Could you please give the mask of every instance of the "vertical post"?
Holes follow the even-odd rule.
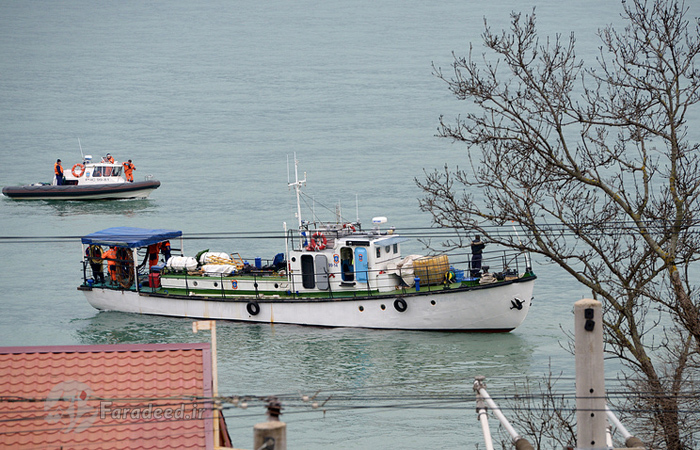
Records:
[[[603,336],[602,311],[602,304],[594,299],[583,299],[576,302],[574,306],[575,324],[575,349],[576,391],[577,449],[606,449],[606,405],[604,381]]]
[[[218,375],[217,356],[216,321],[212,320],[207,321],[201,321],[193,322],[192,325],[193,332],[196,333],[200,330],[211,330],[211,354],[212,378],[213,410],[213,422],[214,444],[215,449],[220,447],[219,415],[220,407],[220,402],[218,396]]]
[[[485,378],[484,376],[476,376],[474,384],[474,389],[476,393],[476,398],[477,406],[476,408],[478,419],[481,425],[485,443],[486,450],[494,450],[493,443],[488,422],[487,408],[483,398],[479,390],[484,386],[483,382]]]
[[[254,439],[253,448],[265,450],[287,450],[286,429],[286,423],[280,421],[279,417],[281,414],[282,406],[276,397],[269,397],[267,411],[269,418],[268,422],[259,423],[254,426]]]

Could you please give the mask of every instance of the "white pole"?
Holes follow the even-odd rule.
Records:
[[[624,426],[610,409],[607,405],[605,407],[608,420],[619,430],[623,437],[628,448],[643,448],[644,446],[643,442],[638,438],[632,435]]]
[[[583,299],[576,302],[574,306],[575,322],[575,347],[576,391],[577,449],[606,449],[606,408],[604,376],[602,304],[594,299]]]
[[[217,359],[216,320],[210,320],[208,321],[201,321],[193,322],[192,325],[193,332],[196,333],[200,330],[211,330],[211,356],[212,378],[213,408],[213,422],[214,444],[215,449],[220,447],[219,417],[220,403],[218,396],[218,374]]]
[[[494,414],[499,420],[501,424],[504,428],[509,434],[514,442],[522,438],[512,426],[495,402],[491,398],[487,392],[484,388],[479,388],[477,392],[481,395],[488,407],[491,408]]]
[[[484,437],[486,450],[492,450],[494,449],[488,421],[487,409],[484,403],[484,400],[479,390],[483,384],[484,377],[482,376],[475,377],[474,388],[476,392],[477,406],[477,413]]]
[[[485,442],[486,450],[494,450],[492,438],[490,432],[488,421],[487,413],[485,408],[478,411],[479,421],[481,425],[484,438]]]
[[[304,174],[304,179],[299,181],[298,174],[298,161],[295,153],[294,157],[295,183],[288,183],[289,186],[294,186],[296,192],[297,208],[298,226],[301,231],[302,222],[300,202],[300,186],[306,182],[306,174]]]
[[[495,402],[494,402],[486,391],[484,381],[485,377],[481,376],[477,376],[475,379],[473,388],[477,393],[477,401],[482,400],[485,402],[488,407],[492,409],[494,414],[499,420],[501,424],[511,436],[512,442],[515,446],[516,450],[534,450],[534,447],[530,444],[528,440],[520,436],[505,417]],[[484,426],[482,422],[482,427]]]

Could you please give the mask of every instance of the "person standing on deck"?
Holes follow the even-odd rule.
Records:
[[[62,185],[64,184],[63,180],[64,176],[63,170],[60,159],[57,159],[54,169],[55,169],[56,185]]]
[[[108,154],[103,158],[103,162],[108,162],[106,163],[114,164],[115,162],[114,158],[112,157],[110,153],[106,153]],[[107,176],[112,176],[112,167],[104,167],[104,171],[103,175],[109,177]]]
[[[93,280],[97,283],[105,284],[105,279],[102,268],[103,254],[101,246],[94,244],[88,246],[86,250],[86,256],[89,260],[90,267],[93,273]]]
[[[161,243],[156,243],[148,246],[148,251],[147,249],[149,261],[149,272],[151,267],[158,264],[158,260],[159,252],[161,247]]]
[[[471,262],[471,277],[479,277],[482,265],[482,253],[485,247],[485,243],[482,242],[479,235],[476,235],[474,240],[471,243],[471,251],[472,255]]]
[[[103,253],[103,259],[107,260],[108,264],[108,270],[111,282],[111,284],[115,284],[117,281],[117,268],[116,251],[116,247],[110,247],[109,250]]]
[[[133,170],[136,170],[135,166],[133,165],[132,160],[129,159],[128,162],[126,162],[122,163],[123,166],[126,179],[129,183],[134,181],[133,176]]]

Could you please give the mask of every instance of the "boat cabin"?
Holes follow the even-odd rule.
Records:
[[[394,230],[381,231],[378,225],[368,232],[358,231],[360,224],[330,224],[301,234],[301,240],[292,246],[289,256],[289,266],[292,278],[298,280],[301,273],[301,286],[295,286],[295,290],[303,291],[312,290],[330,290],[337,291],[361,289],[385,291],[395,290],[401,285],[400,270],[402,259],[400,244],[410,239],[393,234]],[[386,222],[386,218],[376,218],[372,221],[377,224]]]
[[[126,179],[122,176],[123,168],[120,162],[110,163],[105,161],[93,162],[91,155],[86,155],[81,163],[76,164],[69,170],[64,170],[65,184],[68,185],[107,184],[116,183],[125,183]]]

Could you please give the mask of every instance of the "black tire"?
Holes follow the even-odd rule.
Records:
[[[258,303],[256,302],[249,302],[246,306],[247,311],[250,315],[254,316],[260,313],[260,307]]]
[[[394,301],[394,308],[399,312],[405,312],[407,309],[407,304],[405,300],[401,298],[399,298]]]

